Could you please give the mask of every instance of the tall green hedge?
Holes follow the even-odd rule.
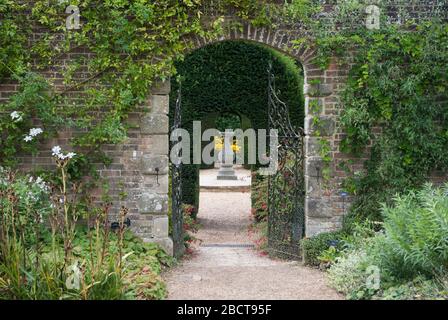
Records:
[[[294,60],[268,47],[262,45],[244,41],[225,41],[209,45],[195,51],[176,64],[178,74],[182,80],[182,127],[191,132],[193,120],[203,120],[202,130],[213,125],[217,115],[230,113],[237,114],[242,118],[248,119],[252,128],[257,129],[267,128],[267,70],[270,61],[276,78],[276,86],[279,91],[279,95],[289,108],[291,121],[299,127],[303,126],[304,110],[303,85],[303,72],[301,66]],[[185,165],[183,172],[183,202],[198,206],[198,197],[199,191],[198,182],[199,165]],[[172,122],[178,83],[173,79],[170,106],[170,119]]]

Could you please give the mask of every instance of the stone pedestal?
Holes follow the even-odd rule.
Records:
[[[221,164],[221,166],[218,172],[217,179],[218,180],[237,180],[237,177],[233,168],[233,165],[223,164]]]
[[[217,180],[238,180],[233,167],[234,165],[234,153],[232,149],[233,140],[233,136],[234,136],[233,132],[226,132],[222,135],[224,136],[223,143],[223,148],[219,154],[219,158],[221,161],[220,168],[217,176]]]

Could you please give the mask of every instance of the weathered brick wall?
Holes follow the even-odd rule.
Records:
[[[340,127],[338,116],[342,107],[339,103],[339,97],[349,72],[350,64],[342,64],[334,58],[327,70],[322,70],[313,62],[314,50],[305,44],[299,47],[293,47],[293,40],[301,37],[307,31],[298,26],[281,26],[276,29],[258,28],[245,24],[243,29],[230,31],[219,40],[248,40],[266,44],[299,60],[303,65],[305,77],[305,135],[306,231],[307,236],[341,227],[343,213],[347,210],[350,199],[341,198],[341,183],[346,174],[340,167],[341,162],[352,157],[340,152],[340,143],[344,135]],[[160,82],[152,88],[146,103],[129,116],[129,122],[136,126],[129,131],[128,139],[120,145],[106,145],[101,149],[113,160],[109,166],[97,164],[97,170],[109,185],[109,192],[114,205],[113,213],[117,213],[122,205],[130,209],[131,229],[146,240],[160,243],[168,252],[172,252],[172,242],[168,234],[168,162],[169,140],[168,115],[170,87],[168,82]],[[51,151],[51,146],[60,145],[65,150],[70,149],[69,142],[70,137],[77,133],[68,128],[59,132],[58,136],[42,145],[37,156],[20,158],[23,170],[40,169],[50,169],[54,167]],[[53,82],[57,90],[65,90],[62,73],[68,62],[81,56],[90,58],[94,55],[83,48],[76,48],[69,53],[59,57],[54,65],[39,72]],[[323,164],[319,153],[319,138],[325,139],[330,142],[332,160],[330,181],[323,181],[322,174]],[[410,2],[403,8],[419,17],[431,15],[433,1],[420,1],[416,4]],[[0,86],[0,103],[6,102],[10,96],[18,90],[18,84],[12,81],[4,81]],[[388,9],[390,20],[398,20],[397,11],[404,6],[390,6]],[[75,79],[83,81],[91,75],[86,69],[74,75]],[[72,99],[77,99],[82,96],[83,91],[73,89],[66,94]],[[321,135],[316,136],[316,130],[313,126],[313,117],[318,117],[322,125],[319,129]],[[352,169],[361,170],[364,159],[353,159]],[[195,38],[195,49],[209,44],[205,39]],[[36,29],[31,40],[36,41],[43,36],[44,30]],[[310,105],[316,103],[321,107],[315,115],[310,110]],[[332,8],[331,1],[327,1],[326,11],[331,12]],[[100,196],[102,190],[97,190],[94,194]]]

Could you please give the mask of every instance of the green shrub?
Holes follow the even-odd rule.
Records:
[[[342,254],[331,267],[328,271],[330,282],[337,290],[346,294],[351,298],[358,299],[370,298],[379,299],[417,299],[422,298],[435,299],[447,297],[448,251],[448,184],[440,188],[435,188],[428,184],[419,191],[412,191],[405,195],[397,196],[393,198],[394,205],[381,207],[384,218],[384,230],[376,232],[373,224],[365,224],[356,228],[357,232],[345,237],[345,247]],[[368,267],[378,268],[380,277],[380,287],[373,289],[367,287]]]
[[[365,249],[358,249],[352,251],[348,254],[342,256],[336,259],[336,263],[331,266],[328,271],[328,275],[329,283],[338,291],[345,294],[350,298],[361,299],[373,294],[366,286],[367,275],[366,270],[369,264],[369,257]]]
[[[334,246],[330,246],[330,247],[322,252],[321,253],[317,258],[320,262],[320,266],[326,268],[332,265],[341,254],[341,251],[339,250]]]
[[[330,285],[340,292],[346,294],[348,299],[357,299],[403,300],[426,299],[448,299],[448,276],[444,275],[429,278],[424,276],[418,276],[411,280],[407,281],[399,280],[391,278],[380,268],[379,288],[373,288],[368,286],[368,277],[372,274],[367,271],[370,266],[374,266],[378,261],[366,245],[364,248],[350,251],[350,253],[338,258],[336,263],[331,266],[327,274]]]
[[[14,230],[10,230],[16,238],[20,237],[23,244],[32,244],[37,242],[36,233],[42,233],[46,230],[41,222],[47,221],[51,210],[51,203],[49,193],[50,187],[43,179],[30,176],[19,175],[12,171],[7,170],[0,166],[0,230],[3,232],[2,226],[15,224]],[[3,237],[2,241],[7,241]],[[15,214],[10,214],[14,211]]]
[[[359,222],[353,222],[350,229],[350,233],[344,230],[345,232],[343,239],[344,239],[344,250],[356,249],[361,248],[365,245],[366,239],[370,239],[376,236],[382,229],[383,223],[378,222],[374,222],[367,220]]]
[[[383,249],[382,267],[395,276],[410,279],[421,274],[429,276],[448,271],[448,184],[441,188],[434,188],[428,184],[421,190],[417,192],[413,191],[405,195],[395,197],[393,206],[384,206],[382,211],[385,218],[384,226],[386,236]]]
[[[386,300],[421,300],[448,299],[448,278],[445,274],[445,276],[434,279],[429,280],[423,277],[418,277],[406,283],[391,287],[383,291],[380,296],[373,298],[378,298]]]
[[[233,130],[237,129],[241,129],[241,121],[240,117],[236,114],[233,114],[229,113],[227,114],[223,114],[220,116],[216,118],[215,123],[216,127],[219,131],[223,132],[227,129],[233,129]]]
[[[162,271],[163,267],[168,267],[173,265],[173,258],[169,256],[155,243],[145,243],[130,232],[125,233],[124,250],[127,254],[131,253],[126,260],[126,264],[123,281],[125,289],[125,299],[155,299],[159,300],[165,298],[167,292],[165,284],[160,275]]]
[[[306,238],[301,241],[301,246],[303,254],[303,259],[305,264],[312,266],[319,266],[320,264],[319,256],[321,256],[323,252],[333,246],[340,248],[342,245],[341,240],[343,237],[344,233],[337,231],[335,232],[330,232],[322,233],[316,236],[310,238]]]
[[[15,167],[18,163],[17,154],[29,154],[38,152],[39,142],[42,142],[43,138],[50,138],[55,132],[55,128],[61,124],[68,125],[72,124],[69,120],[65,119],[55,111],[57,109],[56,105],[49,94],[50,88],[49,82],[42,76],[32,72],[28,72],[22,76],[16,78],[20,85],[18,92],[9,99],[7,103],[0,103],[0,164]],[[36,126],[36,118],[40,121],[38,126]]]

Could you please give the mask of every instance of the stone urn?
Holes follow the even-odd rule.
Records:
[[[234,167],[234,163],[235,155],[232,149],[233,140],[234,132],[224,132],[223,135],[224,139],[223,140],[223,146],[222,150],[218,153],[218,157],[220,161],[220,167],[217,176],[217,180],[237,180],[237,177],[235,173]]]

